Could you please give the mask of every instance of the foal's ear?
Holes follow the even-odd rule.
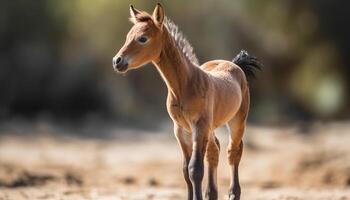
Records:
[[[158,25],[161,29],[162,27],[165,15],[164,12],[164,10],[161,4],[159,3],[158,2],[153,12],[152,16],[157,26]]]
[[[140,11],[133,7],[135,6],[131,5],[130,6],[129,10],[130,12],[130,16],[129,20],[133,23],[135,24],[137,21],[137,15],[141,14],[141,11]]]

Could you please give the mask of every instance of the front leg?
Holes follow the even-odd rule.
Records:
[[[178,142],[181,148],[183,155],[184,160],[183,161],[183,174],[187,185],[187,189],[188,193],[187,198],[188,200],[192,200],[193,198],[193,191],[192,184],[190,180],[189,175],[188,168],[191,156],[192,150],[192,142],[191,133],[190,133],[186,131],[175,123],[174,126],[174,132]]]
[[[202,194],[202,183],[204,172],[204,156],[205,154],[208,141],[208,135],[210,131],[208,125],[207,120],[200,119],[193,127],[192,136],[193,143],[192,148],[192,153],[189,165],[189,176],[192,183],[194,193],[193,196],[193,200],[201,200],[203,199]]]

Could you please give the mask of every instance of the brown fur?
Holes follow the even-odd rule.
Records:
[[[149,62],[153,63],[160,73],[168,88],[167,107],[168,112],[174,123],[174,131],[184,156],[184,174],[188,187],[188,199],[201,200],[202,196],[201,185],[204,171],[203,161],[205,154],[209,165],[209,181],[206,194],[206,199],[217,199],[216,172],[219,158],[220,145],[214,134],[215,129],[225,124],[230,128],[230,142],[228,148],[228,154],[229,162],[232,167],[232,182],[229,193],[230,200],[240,199],[240,188],[238,178],[238,167],[243,148],[242,139],[249,107],[249,90],[245,75],[241,68],[232,62],[223,60],[213,60],[198,66],[186,57],[184,53],[178,49],[174,39],[163,24],[164,17],[164,11],[159,3],[155,9],[152,16],[146,13],[130,7],[131,20],[134,24],[127,36],[126,42],[116,56],[128,59],[128,69],[135,69]],[[135,40],[141,36],[146,36],[148,40],[147,44],[140,44]]]

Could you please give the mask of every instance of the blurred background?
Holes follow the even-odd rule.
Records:
[[[108,122],[113,124],[138,126],[144,128],[155,128],[160,125],[153,120],[169,121],[165,108],[166,88],[160,77],[152,65],[148,65],[140,70],[131,72],[123,76],[114,73],[111,64],[112,58],[123,44],[127,33],[132,25],[128,20],[129,15],[128,6],[132,2],[137,8],[152,12],[156,2],[140,1],[105,0],[87,2],[83,0],[66,1],[48,0],[27,1],[16,0],[0,2],[0,92],[0,121],[21,120],[25,121],[42,120],[61,122],[82,122],[86,120]],[[251,83],[252,91],[252,105],[249,121],[254,123],[275,124],[323,120],[328,121],[346,119],[350,117],[350,72],[348,55],[350,54],[350,29],[347,25],[350,18],[347,1],[309,0],[305,1],[277,0],[260,1],[252,0],[218,1],[207,0],[203,1],[163,1],[167,16],[177,23],[192,44],[201,63],[217,58],[230,60],[242,49],[259,58],[264,65],[263,71],[257,73],[257,79]]]
[[[181,170],[181,152],[172,133],[172,125],[165,106],[167,90],[159,74],[151,64],[122,76],[113,72],[112,58],[124,43],[126,35],[132,26],[129,20],[129,3],[139,9],[152,12],[157,1],[99,0],[92,1],[82,0],[12,0],[0,2],[0,199],[83,199],[163,199],[176,200],[185,199],[185,186]],[[215,59],[230,60],[243,49],[260,59],[264,66],[251,83],[251,106],[247,129],[244,139],[245,147],[240,170],[244,199],[277,200],[293,199],[308,200],[324,199],[343,200],[350,198],[350,58],[350,2],[345,0],[190,0],[159,0],[164,6],[166,15],[176,23],[191,43],[201,63]],[[220,198],[225,196],[230,181],[229,168],[226,159],[227,134],[220,129],[218,135],[222,145],[219,173]]]

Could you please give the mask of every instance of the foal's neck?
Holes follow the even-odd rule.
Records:
[[[187,86],[191,78],[195,72],[196,68],[193,63],[186,58],[178,47],[166,28],[164,28],[163,38],[164,44],[160,55],[158,59],[153,61],[153,63],[156,67],[160,73],[167,86],[169,93],[173,95],[176,99],[180,99],[183,96]]]

